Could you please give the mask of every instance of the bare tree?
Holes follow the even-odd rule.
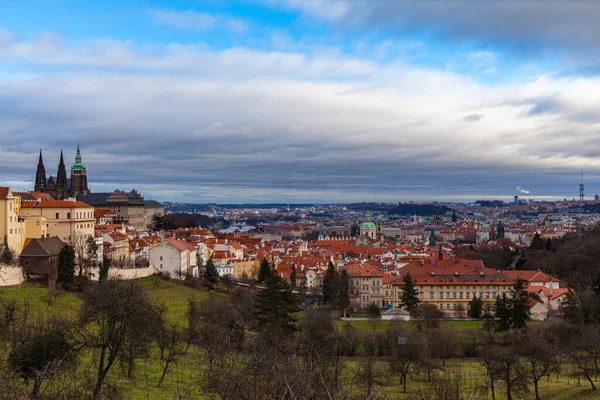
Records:
[[[92,286],[87,292],[80,311],[78,335],[82,345],[99,353],[97,357],[97,375],[91,399],[96,399],[102,391],[105,379],[118,357],[122,355],[124,346],[127,340],[135,340],[136,336],[132,335],[133,332],[140,332],[145,329],[152,330],[154,326],[143,325],[155,320],[146,318],[146,314],[155,311],[157,306],[150,300],[148,295],[140,285],[134,282],[122,282],[115,280],[110,280]],[[140,336],[139,341],[147,341],[147,336]]]
[[[360,362],[359,362],[352,372],[354,377],[365,390],[365,399],[377,399],[383,396],[383,387],[389,378],[389,370],[383,362],[377,360],[375,357],[370,356]]]
[[[570,351],[570,359],[577,371],[577,375],[582,376],[590,383],[592,390],[597,390],[593,377],[600,372],[600,332],[598,326],[584,326],[578,334],[573,335]]]
[[[394,353],[389,361],[391,371],[399,374],[401,383],[403,387],[403,393],[406,393],[408,376],[421,360],[423,356],[424,348],[421,336],[417,331],[413,330],[411,331],[398,331],[398,335]]]
[[[526,332],[518,332],[516,336],[515,349],[517,353],[521,356],[526,366],[525,370],[530,380],[533,381],[536,400],[540,400],[539,387],[539,381],[544,377],[548,376],[558,368],[557,351],[547,338],[547,333],[545,328],[541,327],[532,327]]]
[[[178,329],[176,325],[172,325],[168,326],[165,324],[161,327],[158,345],[160,352],[160,359],[163,365],[163,370],[157,386],[160,388],[171,364],[175,362],[178,357],[184,353],[184,350],[180,344],[178,338]]]

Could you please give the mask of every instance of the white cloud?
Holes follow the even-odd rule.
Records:
[[[62,73],[0,79],[0,159],[7,179],[25,182],[33,173],[37,148],[48,149],[48,170],[59,149],[81,140],[92,181],[106,184],[129,183],[135,187],[165,184],[195,193],[212,189],[215,197],[232,195],[271,199],[288,192],[310,201],[354,196],[366,199],[376,191],[387,199],[400,195],[425,196],[459,190],[484,191],[505,187],[511,193],[520,184],[541,195],[540,183],[547,179],[547,187],[563,187],[572,169],[600,167],[599,119],[595,111],[600,105],[600,79],[542,76],[525,83],[495,86],[478,83],[462,75],[447,71],[421,68],[400,62],[379,63],[330,51],[308,52],[262,51],[246,48],[211,51],[195,46],[172,45],[143,51],[132,43],[105,39],[73,46],[61,42],[25,41],[11,38],[0,54],[5,61],[30,63],[36,66],[60,65]],[[97,67],[111,69],[99,74]]]

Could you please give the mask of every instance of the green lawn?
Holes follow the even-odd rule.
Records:
[[[373,321],[338,321],[338,327],[341,328],[348,324],[362,331],[383,331],[388,330],[391,324],[397,324],[401,326],[416,326],[416,322],[412,321],[407,322],[399,321],[393,321],[375,320]],[[483,325],[483,321],[476,320],[472,321],[467,320],[463,321],[457,320],[444,320],[440,322],[440,326],[447,326],[459,329],[478,329]]]

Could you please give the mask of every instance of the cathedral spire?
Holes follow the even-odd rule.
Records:
[[[61,148],[60,162],[58,168],[56,184],[56,197],[60,200],[64,199],[68,197],[68,184],[66,170],[64,162],[63,152]]]
[[[36,174],[35,184],[34,187],[34,191],[39,192],[46,192],[47,190],[46,171],[43,163],[42,150],[40,149],[39,159]]]

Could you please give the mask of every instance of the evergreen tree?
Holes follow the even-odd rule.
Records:
[[[541,250],[545,249],[545,244],[546,244],[542,237],[536,232],[532,241],[529,247],[530,249],[537,250]]]
[[[271,267],[266,257],[265,256],[261,262],[259,271],[258,276],[258,282],[261,283],[266,283],[266,282],[270,276],[274,275]]]
[[[209,281],[209,282],[214,283],[217,281],[218,277],[218,273],[216,268],[212,259],[209,259],[206,265],[204,274],[204,278]]]
[[[565,301],[561,305],[561,309],[563,313],[563,317],[565,321],[576,324],[583,322],[583,314],[580,303],[576,295],[572,291],[568,291],[566,295]]]
[[[341,310],[345,311],[349,308],[350,304],[349,295],[349,279],[348,274],[346,270],[342,270],[340,276],[339,305]]]
[[[58,257],[58,263],[57,282],[61,283],[63,287],[67,287],[73,284],[74,280],[75,268],[75,252],[73,246],[65,244],[61,250]]]
[[[297,280],[296,268],[295,264],[292,264],[290,277],[290,281],[292,288],[295,288],[296,286],[296,278]]]
[[[481,299],[476,296],[475,295],[469,303],[469,317],[478,319],[482,317],[481,316],[483,311],[483,303],[482,299]]]
[[[108,278],[108,274],[111,264],[111,259],[105,255],[104,254],[102,263],[99,269],[99,281],[102,282],[107,280]]]
[[[510,330],[511,326],[511,318],[510,311],[508,308],[508,300],[505,293],[502,297],[497,297],[496,302],[496,314],[495,331],[502,332]]]
[[[330,305],[331,308],[335,310],[339,304],[339,276],[332,261],[330,261],[327,269],[325,275],[323,282],[323,293],[324,303]]]
[[[293,294],[291,284],[275,275],[268,278],[266,284],[266,288],[258,293],[255,298],[254,307],[254,315],[257,322],[257,328],[260,330],[282,329],[283,331],[292,332],[296,330],[296,319],[293,313],[297,312],[297,303],[295,295]]]
[[[414,280],[410,274],[411,273],[407,273],[403,279],[404,284],[401,286],[400,302],[405,309],[411,313],[415,312],[420,302],[418,294],[418,290],[416,289]]]
[[[545,243],[545,249],[548,251],[552,250],[552,240],[549,238],[548,238]]]
[[[511,328],[518,329],[526,328],[527,323],[530,319],[529,313],[529,309],[526,304],[529,298],[529,295],[525,288],[525,281],[518,277],[515,281],[513,286],[510,290],[511,295],[509,300],[510,312]]]
[[[16,257],[15,252],[11,249],[9,247],[8,243],[6,243],[0,255],[0,260],[3,264],[7,265],[11,265],[13,264]]]

